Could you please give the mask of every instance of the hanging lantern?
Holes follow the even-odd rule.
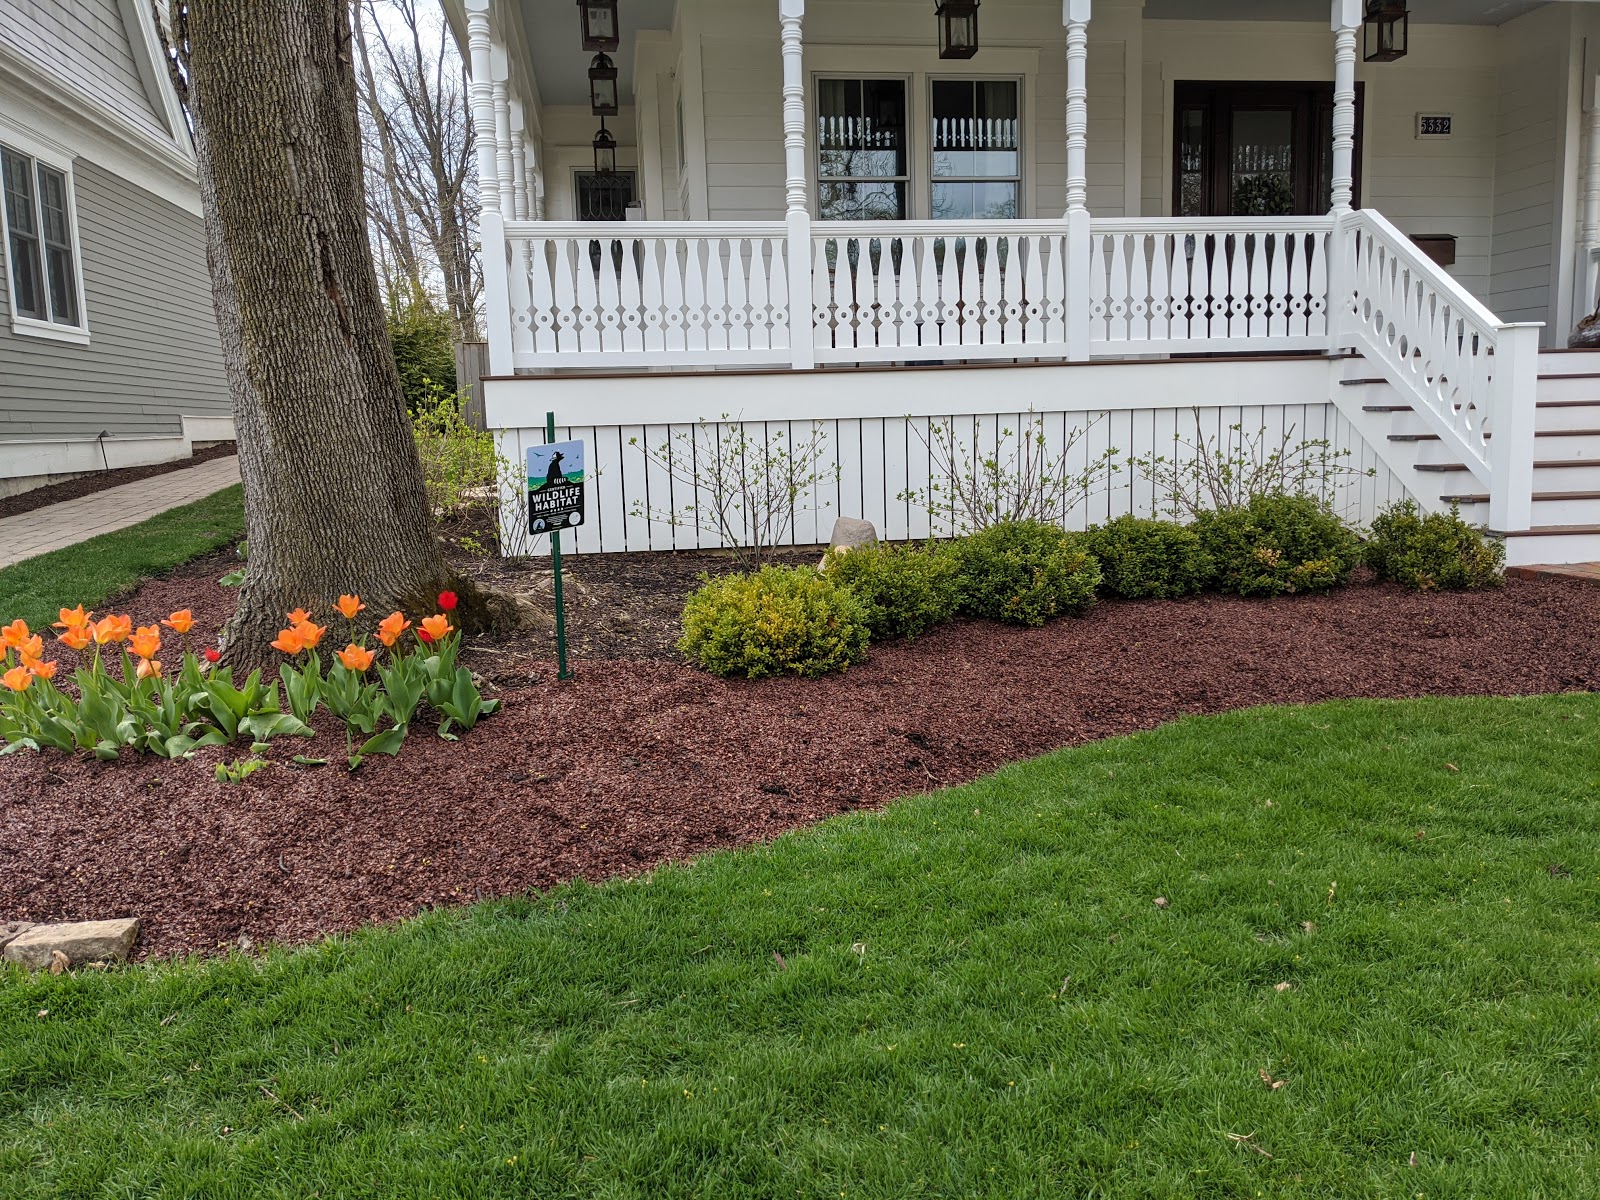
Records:
[[[971,59],[978,51],[978,11],[980,0],[939,0],[936,11],[939,28],[939,56],[943,59]]]
[[[617,115],[619,111],[618,90],[618,70],[609,57],[602,52],[595,56],[588,71],[592,113],[599,116]]]
[[[582,29],[582,48],[587,51],[616,51],[619,47],[618,0],[579,0]]]
[[[1364,60],[1370,62],[1390,62],[1405,56],[1408,50],[1409,16],[1405,0],[1368,0],[1363,28]]]
[[[601,127],[593,141],[594,170],[597,175],[607,176],[616,175],[616,156],[617,144],[614,136],[610,134],[602,120]]]

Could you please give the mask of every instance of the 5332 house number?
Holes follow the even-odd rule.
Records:
[[[1417,128],[1416,136],[1420,139],[1448,138],[1452,136],[1453,118],[1451,114],[1427,114],[1419,113],[1416,117]]]

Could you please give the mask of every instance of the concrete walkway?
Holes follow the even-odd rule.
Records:
[[[170,509],[194,502],[240,482],[237,456],[228,456],[86,495],[0,520],[0,568],[57,549],[142,522]]]

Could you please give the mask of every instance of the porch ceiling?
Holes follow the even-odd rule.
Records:
[[[587,71],[593,55],[581,47],[579,12],[573,0],[520,0],[520,9],[542,103],[549,105],[587,105],[589,98]],[[610,55],[619,70],[619,98],[624,105],[632,102],[634,87],[632,75],[636,33],[642,29],[671,30],[677,0],[625,0],[619,5],[620,49]]]
[[[1328,0],[1146,0],[1143,14],[1146,19],[1285,21],[1329,21]],[[1420,24],[1499,25],[1543,6],[1546,0],[1408,0],[1412,20]]]

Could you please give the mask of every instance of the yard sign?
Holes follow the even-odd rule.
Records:
[[[583,441],[550,442],[527,449],[528,503],[529,530],[534,534],[548,533],[579,526],[583,523],[585,465]]]

